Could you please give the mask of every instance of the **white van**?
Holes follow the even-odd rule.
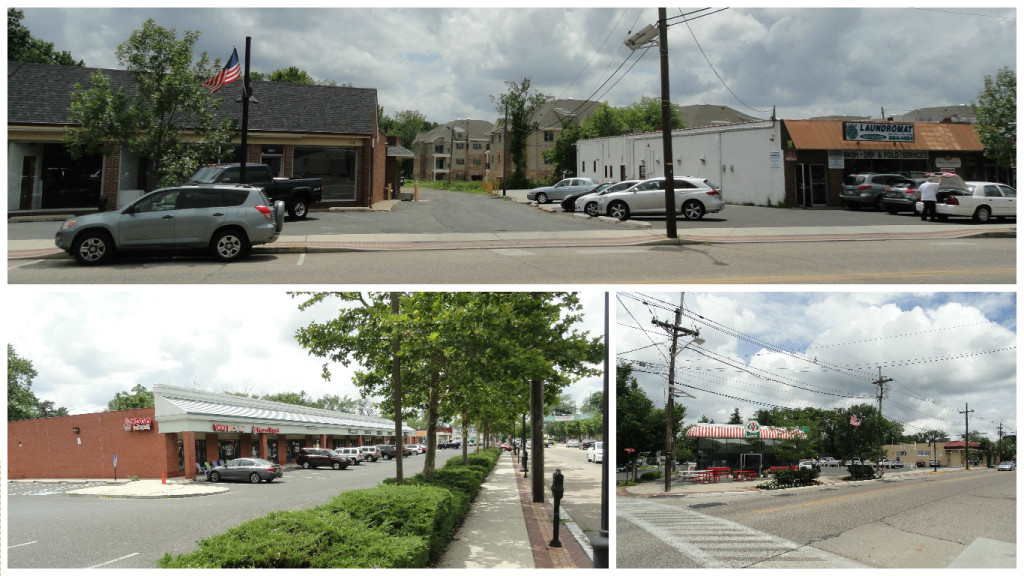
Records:
[[[338,454],[349,459],[352,465],[359,465],[363,459],[359,448],[350,447],[348,448],[340,448],[333,450]]]

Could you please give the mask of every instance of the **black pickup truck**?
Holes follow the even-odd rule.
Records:
[[[296,219],[305,219],[311,205],[322,200],[323,182],[318,178],[274,178],[270,166],[263,164],[247,164],[246,169],[245,183],[262,188],[272,202],[279,200],[284,201],[289,216]],[[215,183],[240,183],[240,163],[202,166],[191,178],[190,183],[210,184]]]

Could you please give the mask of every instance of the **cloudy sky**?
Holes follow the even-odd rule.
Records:
[[[774,406],[833,408],[865,403],[877,406],[875,379],[893,378],[882,404],[883,416],[901,422],[909,434],[938,428],[952,434],[963,434],[965,402],[972,411],[970,427],[995,440],[1000,421],[1005,432],[1016,432],[1016,293],[965,292],[891,293],[848,292],[806,293],[776,292],[685,292],[682,327],[698,331],[704,344],[696,343],[677,354],[676,381],[695,397],[676,400],[687,407],[684,424],[694,424],[702,415],[724,424],[737,407],[746,422],[756,411]],[[637,379],[656,406],[665,406],[669,351],[669,333],[651,324],[655,318],[672,324],[681,293],[621,292],[616,295],[616,357],[635,362]],[[679,347],[693,339],[684,337]]]
[[[493,121],[498,117],[490,96],[506,92],[505,82],[529,78],[537,91],[553,97],[604,101],[618,107],[660,94],[658,49],[631,53],[622,41],[658,19],[657,8],[557,8],[511,7],[478,9],[454,8],[251,8],[24,8],[24,24],[36,38],[51,41],[91,67],[119,68],[114,49],[149,18],[181,35],[188,29],[201,32],[197,50],[226,62],[235,43],[244,59],[245,37],[252,37],[251,69],[265,73],[295,65],[321,80],[375,89],[386,114],[415,109],[436,123],[465,118]],[[754,117],[768,118],[774,106],[779,117],[795,119],[834,114],[880,117],[924,107],[967,104],[978,97],[985,75],[994,75],[1002,66],[1016,70],[1016,10],[1007,2],[989,2],[1006,8],[890,8],[844,9],[822,8],[733,8],[727,9],[673,8],[668,10],[671,100],[677,104],[722,104]]]
[[[18,302],[4,313],[9,342],[19,356],[31,361],[38,374],[31,388],[38,398],[66,407],[72,414],[102,411],[117,392],[127,392],[138,383],[151,390],[154,384],[196,388],[209,391],[267,394],[304,391],[315,399],[328,394],[358,398],[360,392],[350,383],[354,366],[331,365],[332,379],[329,383],[321,378],[322,359],[307,354],[293,339],[298,328],[336,316],[338,300],[300,313],[297,303],[283,289],[250,287],[155,287],[129,291],[80,289],[74,292],[8,289],[9,302]],[[599,338],[604,335],[604,292],[586,292],[581,294],[587,316],[580,328]],[[580,405],[590,393],[603,390],[603,378],[599,376],[576,382],[568,391]]]

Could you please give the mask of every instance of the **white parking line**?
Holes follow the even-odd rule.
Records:
[[[125,559],[138,555],[140,553],[134,553],[110,561],[99,564],[89,567],[89,569],[97,568],[103,566]]]
[[[300,253],[297,264],[297,266],[300,266],[304,264],[305,254],[306,253]]]
[[[28,542],[20,544],[12,545],[8,546],[9,549],[20,547],[37,543],[39,541],[30,541],[32,542]]]

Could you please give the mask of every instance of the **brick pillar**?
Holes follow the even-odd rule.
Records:
[[[195,466],[196,462],[195,439],[195,432],[182,432],[183,441],[185,477],[189,479],[196,479],[197,473]]]
[[[259,458],[267,459],[268,455],[268,450],[267,445],[268,439],[266,433],[260,433],[258,437],[258,452]]]
[[[206,439],[206,446],[207,458],[212,467],[215,460],[219,460],[219,450],[218,435],[214,434],[207,434]]]
[[[321,448],[327,448],[327,435],[325,434],[321,434],[318,440],[320,449]]]

